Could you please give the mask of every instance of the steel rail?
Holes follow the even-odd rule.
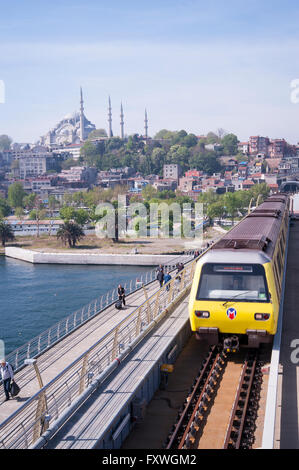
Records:
[[[181,413],[172,433],[169,438],[166,449],[177,449],[190,448],[195,440],[195,435],[199,430],[203,418],[216,387],[221,375],[220,373],[223,368],[226,356],[223,351],[220,351],[218,346],[213,346],[207,355],[202,366],[198,377],[195,381],[191,394],[187,397],[185,406]]]
[[[244,362],[233,407],[225,439],[223,448],[226,449],[230,448],[239,449],[241,446],[247,415],[249,408],[249,402],[255,376],[256,370],[258,351],[255,351],[253,357],[251,358],[247,356]]]

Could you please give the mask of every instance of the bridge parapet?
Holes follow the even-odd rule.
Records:
[[[186,265],[184,269],[163,287],[157,291],[120,322],[108,333],[104,336],[67,367],[51,381],[27,401],[15,412],[0,425],[0,440],[2,448],[28,448],[40,445],[44,442],[41,436],[45,433],[55,432],[61,420],[65,419],[71,413],[95,390],[145,336],[188,292],[191,285],[196,264],[196,259]]]

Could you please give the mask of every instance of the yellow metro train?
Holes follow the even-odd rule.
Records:
[[[289,219],[289,197],[284,194],[275,194],[268,198],[216,243],[199,259],[197,263],[189,300],[189,314],[192,331],[196,332],[196,337],[212,345],[222,342],[225,351],[237,351],[241,345],[256,348],[262,343],[270,343],[276,333],[281,294]]]

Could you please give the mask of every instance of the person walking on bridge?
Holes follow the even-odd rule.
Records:
[[[9,394],[11,387],[11,383],[14,379],[14,375],[13,370],[11,365],[3,359],[4,360],[1,360],[0,368],[1,378],[3,382],[4,390],[6,398],[5,402],[6,400],[7,402],[10,398]]]
[[[125,291],[124,287],[120,284],[118,287],[118,296],[120,301],[122,301],[122,302],[125,307]]]
[[[163,285],[164,275],[164,270],[162,265],[160,265],[157,271],[156,277],[160,284],[160,289]]]

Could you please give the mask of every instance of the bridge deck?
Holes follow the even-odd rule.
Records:
[[[170,345],[177,333],[188,320],[188,300],[186,297],[166,320],[158,327],[156,332],[147,339],[128,359],[120,368],[111,381],[95,392],[51,440],[46,448],[74,449],[103,448],[103,436],[106,429],[114,425],[123,417],[126,403],[143,383],[147,375],[159,359],[166,347]]]
[[[295,354],[296,364],[292,361],[292,352],[299,348],[299,221],[294,221],[291,225],[290,230],[285,289],[283,322],[280,355],[280,371],[278,381],[278,396],[276,420],[275,448],[288,449],[299,449],[299,353]],[[297,340],[296,347],[291,347],[292,340]]]
[[[113,305],[107,308],[51,348],[40,356],[37,360],[44,386],[98,340],[108,332],[121,320],[146,300],[144,289],[140,289],[126,297],[126,306],[121,310],[117,310]],[[15,380],[21,388],[19,396],[6,402],[2,385],[0,388],[0,423],[4,420],[20,407],[23,403],[38,391],[39,387],[35,372],[32,366],[27,366],[15,374]],[[146,286],[148,296],[152,295],[159,287],[158,281],[154,281]]]

